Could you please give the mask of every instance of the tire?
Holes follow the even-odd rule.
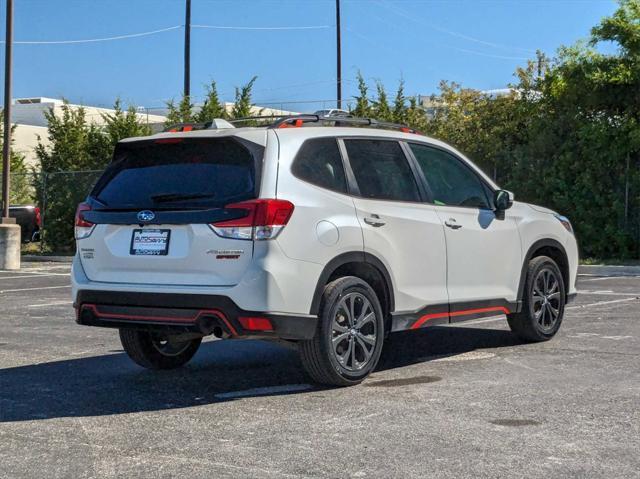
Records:
[[[384,316],[378,297],[372,288],[365,282],[357,277],[347,276],[335,280],[325,286],[321,302],[317,329],[313,339],[300,342],[299,348],[302,364],[309,376],[317,383],[333,386],[348,386],[360,383],[373,371],[379,360],[384,339]]]
[[[199,348],[202,338],[193,339],[179,342],[172,341],[173,337],[156,333],[125,328],[119,330],[122,345],[125,351],[132,360],[139,365],[146,368],[155,370],[172,369],[180,367],[187,363],[194,355]]]
[[[532,259],[529,263],[526,275],[523,297],[523,306],[521,312],[507,315],[508,323],[512,331],[521,339],[528,342],[538,342],[550,340],[557,332],[562,322],[564,312],[566,297],[564,281],[560,270],[556,263],[550,258],[545,256],[540,256]]]

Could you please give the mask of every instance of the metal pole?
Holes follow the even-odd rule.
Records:
[[[13,4],[13,0],[7,0],[6,15],[6,32],[5,55],[5,73],[4,96],[4,119],[3,152],[2,198],[2,222],[10,222],[9,217],[9,198],[10,176],[10,157],[11,135],[11,100],[12,94],[11,90],[12,84],[12,48]]]
[[[190,96],[190,47],[191,39],[190,41],[191,27],[191,0],[186,0],[185,24],[184,57],[184,96],[186,97]]]
[[[341,25],[340,4],[340,0],[336,0],[336,34],[337,56],[337,108],[340,109],[342,108],[342,85],[341,62]]]

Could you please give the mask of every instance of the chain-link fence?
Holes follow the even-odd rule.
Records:
[[[40,221],[39,234],[35,236],[40,240],[39,251],[69,252],[73,250],[74,244],[74,217],[77,204],[84,200],[101,174],[101,170],[89,171],[34,172],[26,173],[15,173],[11,175],[10,206],[27,205],[33,205],[40,208]]]

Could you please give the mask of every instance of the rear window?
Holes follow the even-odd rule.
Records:
[[[224,138],[220,139],[172,139],[165,142],[157,141],[147,141],[119,144],[116,148],[113,162],[107,169],[90,195],[107,208],[196,208],[221,207],[231,202],[256,198],[256,162],[250,150],[235,139]]]
[[[335,138],[318,138],[305,141],[298,153],[292,167],[292,171],[295,176],[303,180],[326,189],[342,193],[346,193],[347,190],[344,169],[340,152]]]

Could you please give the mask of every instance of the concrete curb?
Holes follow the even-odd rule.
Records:
[[[640,276],[640,265],[580,265],[577,272],[582,275],[605,276]]]
[[[51,256],[41,255],[43,256],[37,255],[23,255],[21,258],[23,262],[50,262],[67,263],[71,263],[73,259],[73,256]]]

